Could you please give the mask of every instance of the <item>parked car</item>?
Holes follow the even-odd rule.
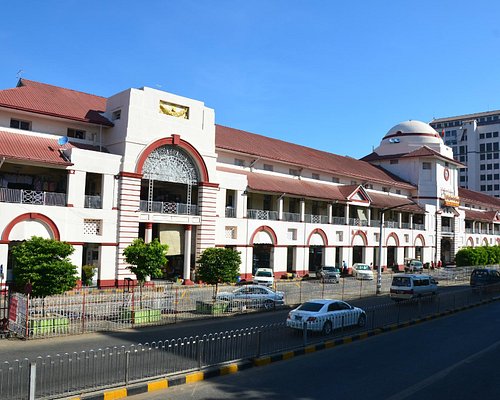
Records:
[[[273,270],[269,268],[258,268],[255,273],[254,277],[253,278],[253,283],[256,284],[269,286],[273,286],[274,282],[274,277]]]
[[[419,260],[411,259],[406,261],[405,266],[404,268],[406,273],[419,273],[423,272],[423,263]]]
[[[320,331],[325,334],[329,334],[335,329],[350,326],[356,326],[363,327],[366,323],[366,314],[364,310],[353,306],[343,301],[328,299],[318,299],[308,301],[291,311],[288,315],[286,323],[287,326],[294,329],[304,329],[304,323],[308,324],[306,329],[314,331]]]
[[[485,268],[477,268],[472,271],[470,278],[470,286],[481,286],[493,284],[500,283],[500,274],[497,270]]]
[[[374,279],[374,275],[372,270],[368,264],[359,263],[355,263],[352,267],[352,275],[357,279],[372,280]]]
[[[428,296],[437,294],[437,286],[438,282],[430,275],[412,274],[395,274],[393,277],[390,289],[390,298],[396,301],[406,300]]]
[[[324,281],[327,282],[339,283],[340,275],[340,269],[334,266],[322,266],[317,273],[317,277],[318,277]]]
[[[217,296],[217,300],[231,302],[233,307],[240,307],[244,305],[249,308],[261,308],[270,309],[276,306],[284,304],[284,293],[279,291],[275,291],[266,286],[258,285],[245,285],[231,292],[220,292]]]

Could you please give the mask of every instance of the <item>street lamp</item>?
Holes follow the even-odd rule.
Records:
[[[379,245],[378,256],[377,265],[378,263],[377,270],[377,276],[376,295],[381,294],[382,290],[382,265],[381,267],[382,261],[382,238],[384,222],[384,218],[385,212],[394,209],[409,205],[415,205],[415,203],[408,203],[395,206],[383,208],[380,210],[381,214],[380,224],[379,231]]]

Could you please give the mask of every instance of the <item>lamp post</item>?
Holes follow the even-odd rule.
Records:
[[[394,209],[409,205],[415,205],[415,203],[405,203],[407,204],[402,204],[395,206],[383,208],[380,210],[381,214],[379,233],[379,247],[377,265],[378,263],[377,270],[377,278],[376,295],[381,294],[382,290],[382,242],[383,234],[384,218],[385,212]]]

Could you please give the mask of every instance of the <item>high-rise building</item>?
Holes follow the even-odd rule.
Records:
[[[466,188],[496,197],[500,197],[500,110],[443,118],[433,119],[429,124],[435,129],[440,132],[446,145],[453,149],[454,159],[468,166],[461,170],[459,176],[459,183],[460,187]]]

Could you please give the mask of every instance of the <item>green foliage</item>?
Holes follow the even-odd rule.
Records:
[[[217,292],[218,283],[233,283],[237,281],[241,262],[240,252],[238,252],[228,248],[207,248],[201,255],[197,262],[199,265],[196,272],[196,278],[208,284],[215,285],[215,292]]]
[[[500,263],[500,246],[482,246],[480,247],[474,247],[476,248],[469,247],[461,249],[457,252],[455,260],[457,266],[480,266],[491,265]]]
[[[82,267],[82,284],[86,286],[90,286],[92,283],[93,278],[95,274],[95,271],[96,267],[92,265],[85,265],[83,266]]]
[[[25,241],[21,244],[12,248],[12,252],[15,262],[14,271],[14,278],[16,285],[20,288],[24,288],[27,284],[31,284],[33,296],[39,296],[43,297],[63,293],[74,288],[77,280],[77,267],[71,263],[68,257],[74,252],[73,246],[67,243],[51,239],[46,239],[34,236],[30,239]]]
[[[128,268],[131,272],[135,274],[141,286],[142,286],[148,276],[154,278],[162,276],[162,268],[166,267],[167,261],[166,255],[168,251],[168,245],[161,244],[156,237],[151,243],[145,243],[144,240],[139,238],[134,240],[132,244],[125,248],[123,253],[126,261],[130,265]]]

